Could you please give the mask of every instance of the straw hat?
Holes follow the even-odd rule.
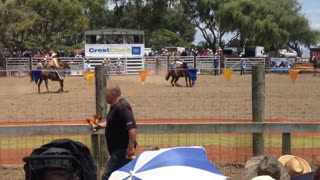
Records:
[[[106,64],[110,62],[110,60],[108,59],[104,59],[103,62],[104,63]]]
[[[297,156],[291,155],[283,155],[278,159],[285,167],[288,171],[289,175],[292,176],[304,174],[310,172],[311,172],[311,168],[307,161]]]
[[[271,156],[263,155],[259,155],[261,156],[257,156],[253,157],[246,162],[245,167],[245,174],[246,178],[244,179],[251,179],[256,177],[259,176],[267,175],[277,180],[289,180],[290,178],[289,174],[285,168],[275,157]]]
[[[51,57],[57,56],[57,54],[56,53],[52,53]]]
[[[263,176],[258,176],[250,180],[276,180],[268,175],[261,175]]]

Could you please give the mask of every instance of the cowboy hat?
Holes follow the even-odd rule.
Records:
[[[109,59],[105,59],[104,58],[103,63],[109,63],[111,61]]]
[[[57,56],[57,54],[56,53],[52,53],[51,57]]]
[[[297,156],[291,155],[283,155],[278,159],[285,167],[288,171],[289,175],[292,176],[304,174],[310,172],[311,172],[311,168],[307,161]]]
[[[289,174],[285,168],[275,157],[267,155],[259,155],[261,156],[256,156],[251,158],[246,162],[245,167],[245,174],[246,178],[244,179],[250,179],[254,178],[258,176],[268,175],[274,179],[281,180],[289,180],[290,178]]]
[[[252,179],[250,180],[276,180],[268,175],[261,175],[263,176],[259,176],[255,177]]]

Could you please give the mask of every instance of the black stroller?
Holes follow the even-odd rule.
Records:
[[[68,139],[58,139],[33,150],[30,156],[24,157],[23,160],[25,163],[24,167],[25,175],[25,180],[97,180],[96,168],[94,165],[93,159],[87,146],[79,142]]]

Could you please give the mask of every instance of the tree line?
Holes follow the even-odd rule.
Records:
[[[301,11],[301,4],[296,0],[177,0],[59,0],[0,0],[0,49],[7,48],[12,49],[17,48],[21,50],[29,49],[50,49],[83,48],[84,30],[101,29],[111,27],[144,30],[146,46],[154,49],[158,49],[168,46],[180,46],[189,48],[195,46],[214,49],[218,47],[231,46],[241,47],[248,46],[264,46],[267,51],[276,51],[288,46],[297,51],[301,56],[301,47],[309,47],[317,43],[320,32],[311,29],[309,22]],[[195,39],[196,29],[201,32],[204,40],[198,44],[192,45]],[[232,38],[226,42],[226,36]]]

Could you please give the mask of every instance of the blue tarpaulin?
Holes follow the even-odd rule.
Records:
[[[197,71],[199,70],[195,69],[188,69],[188,73],[190,78],[192,82],[192,85],[194,85],[197,78]]]
[[[32,71],[32,75],[33,79],[35,81],[36,85],[41,77],[41,71]]]

